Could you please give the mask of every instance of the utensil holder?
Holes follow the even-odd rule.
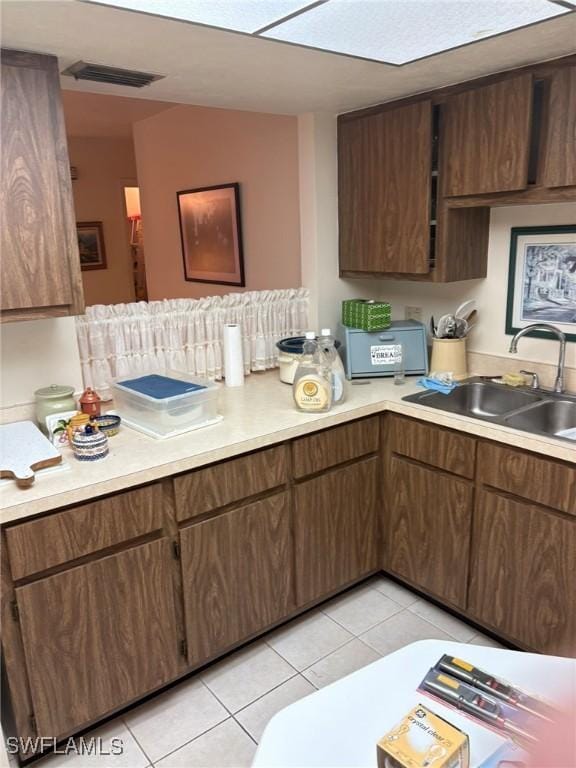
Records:
[[[466,338],[454,339],[440,339],[434,338],[432,345],[432,353],[430,369],[431,372],[452,372],[456,380],[468,377],[466,353]]]

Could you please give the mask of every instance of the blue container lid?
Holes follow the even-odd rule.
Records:
[[[303,347],[306,337],[304,336],[299,336],[297,337],[290,337],[279,341],[275,344],[279,350],[283,352],[295,354],[303,354]],[[335,347],[338,348],[342,345],[339,340],[335,340]],[[319,341],[318,337],[316,337],[316,341]]]
[[[119,386],[158,400],[163,400],[191,393],[192,392],[207,389],[204,385],[197,384],[166,376],[155,374],[151,374],[136,378],[117,382]]]

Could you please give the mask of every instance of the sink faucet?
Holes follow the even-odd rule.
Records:
[[[509,349],[509,353],[517,353],[517,343],[520,338],[533,331],[543,331],[554,334],[558,339],[560,343],[559,357],[555,382],[554,387],[554,392],[561,393],[564,391],[564,371],[566,347],[566,335],[559,329],[553,325],[545,323],[535,323],[526,326],[516,333],[511,341]]]

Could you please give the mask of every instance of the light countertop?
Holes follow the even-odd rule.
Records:
[[[105,460],[88,464],[77,462],[69,448],[62,449],[70,469],[39,476],[30,488],[20,489],[13,482],[0,487],[0,523],[7,523],[159,479],[376,413],[390,411],[419,419],[576,464],[576,448],[565,442],[504,427],[402,401],[402,397],[420,390],[412,377],[404,386],[395,386],[391,378],[373,379],[365,385],[348,385],[347,400],[327,413],[308,414],[297,411],[293,405],[291,387],[280,382],[277,371],[250,374],[244,387],[233,389],[222,386],[219,395],[219,411],[225,417],[219,424],[165,440],[156,440],[124,426],[118,435],[110,439],[110,454]]]

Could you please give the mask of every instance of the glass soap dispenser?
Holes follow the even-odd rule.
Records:
[[[330,365],[321,347],[317,342],[314,332],[306,332],[302,356],[295,373],[293,387],[293,395],[296,406],[299,410],[310,412],[322,412],[330,410],[333,398],[332,387],[332,374]]]

